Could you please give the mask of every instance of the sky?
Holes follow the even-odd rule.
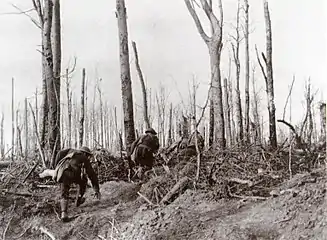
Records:
[[[208,50],[197,30],[183,0],[167,0],[163,1],[145,0],[126,0],[128,20],[129,41],[135,41],[139,52],[140,62],[148,87],[157,90],[160,83],[167,88],[171,102],[180,102],[182,98],[187,99],[189,83],[194,76],[200,84],[197,101],[199,105],[205,102],[210,74]],[[326,4],[324,0],[286,0],[269,0],[273,39],[273,58],[275,97],[277,119],[281,118],[289,86],[291,84],[293,73],[296,77],[292,100],[292,117],[295,123],[301,120],[304,114],[303,101],[303,92],[305,81],[310,77],[314,89],[318,91],[317,100],[326,100],[326,73],[327,69],[326,44]],[[72,65],[73,58],[77,57],[76,71],[73,75],[72,84],[75,96],[79,97],[82,68],[86,68],[87,77],[90,84],[98,77],[103,78],[102,87],[104,98],[114,106],[121,107],[120,76],[117,21],[115,15],[115,0],[100,0],[94,1],[80,0],[61,1],[63,70]],[[0,111],[4,112],[6,140],[10,142],[11,122],[10,108],[11,100],[11,78],[15,78],[15,105],[22,107],[24,98],[33,96],[36,88],[41,89],[41,57],[38,51],[40,43],[40,30],[24,15],[10,14],[18,11],[10,4],[14,4],[25,10],[31,8],[32,4],[30,0],[0,0],[0,70],[1,74],[0,95]],[[262,0],[249,0],[251,33],[250,37],[251,67],[256,66],[255,76],[257,89],[261,90],[263,114],[267,113],[264,82],[255,57],[254,47],[256,44],[259,50],[265,52],[265,26]],[[228,76],[229,54],[230,48],[229,35],[234,33],[230,26],[235,23],[237,0],[222,0],[224,9],[224,46],[221,66],[223,78]],[[130,50],[130,55],[134,101],[141,103],[140,85],[135,71],[133,54]],[[244,93],[244,45],[241,43],[241,92]],[[208,26],[204,14],[199,14],[206,30]],[[235,71],[232,67],[231,77],[235,79]]]

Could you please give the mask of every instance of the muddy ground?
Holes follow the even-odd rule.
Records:
[[[137,193],[141,188],[141,183],[130,183],[122,181],[114,181],[106,182],[101,185],[102,199],[98,201],[92,197],[93,191],[89,188],[86,195],[88,200],[78,208],[73,205],[73,198],[70,204],[69,213],[72,218],[69,223],[62,223],[59,219],[60,210],[58,202],[59,186],[49,186],[42,188],[31,186],[23,188],[18,188],[16,192],[27,196],[20,196],[8,193],[3,190],[0,199],[0,233],[3,239],[53,239],[71,240],[90,239],[129,239],[133,240],[140,239],[194,239],[249,240],[292,239],[296,240],[313,239],[327,239],[327,209],[325,169],[321,168],[310,173],[300,174],[272,189],[272,196],[266,199],[246,198],[240,196],[226,199],[217,199],[214,191],[193,189],[189,188],[177,197],[171,204],[164,206],[151,206]],[[71,189],[71,196],[75,197],[76,189]]]

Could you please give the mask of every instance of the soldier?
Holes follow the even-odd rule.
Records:
[[[143,168],[147,170],[151,169],[153,165],[154,159],[153,153],[155,153],[159,148],[159,142],[156,131],[152,128],[150,128],[145,131],[145,135],[141,136],[132,143],[130,151],[131,153],[131,159],[138,167],[139,165],[139,177],[140,179],[142,174]]]
[[[100,200],[101,196],[99,188],[98,178],[94,170],[91,165],[90,160],[92,153],[88,147],[82,147],[78,150],[69,148],[59,151],[56,157],[52,163],[52,167],[55,168],[53,178],[55,181],[60,183],[61,191],[61,199],[60,203],[61,207],[61,221],[66,222],[69,220],[67,212],[68,208],[69,190],[72,183],[79,184],[79,189],[78,196],[76,200],[76,207],[80,206],[81,204],[85,202],[84,194],[86,190],[87,182],[87,175],[91,181],[92,185],[95,192],[95,197]]]

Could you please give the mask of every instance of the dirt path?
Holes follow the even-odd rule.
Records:
[[[108,182],[101,185],[102,198],[100,202],[92,198],[92,189],[88,189],[86,202],[78,208],[71,206],[68,214],[75,217],[70,223],[62,223],[56,214],[59,210],[56,195],[59,189],[55,188],[35,191],[36,197],[25,198],[12,196],[1,196],[1,206],[0,233],[4,232],[7,227],[5,239],[51,239],[40,231],[48,230],[57,239],[69,240],[91,239],[141,239],[220,239],[224,240],[243,239],[260,239],[264,240],[273,239],[326,239],[327,233],[327,216],[326,212],[327,206],[325,195],[326,187],[326,179],[324,169],[313,174],[299,175],[279,187],[276,192],[281,194],[277,197],[262,201],[231,199],[227,200],[223,199],[216,201],[212,192],[188,190],[169,205],[164,207],[149,207],[137,194],[141,186],[136,184],[123,182]],[[15,200],[16,207],[13,211],[12,205]]]

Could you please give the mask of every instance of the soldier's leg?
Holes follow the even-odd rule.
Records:
[[[76,205],[77,207],[84,203],[85,202],[85,198],[83,197],[85,193],[87,185],[87,177],[83,174],[79,180],[78,182],[79,188],[78,196],[76,201]]]
[[[60,202],[61,210],[61,219],[63,222],[67,222],[68,220],[68,204],[69,194],[70,184],[67,180],[63,179],[62,183],[60,184],[61,190],[61,198]]]

